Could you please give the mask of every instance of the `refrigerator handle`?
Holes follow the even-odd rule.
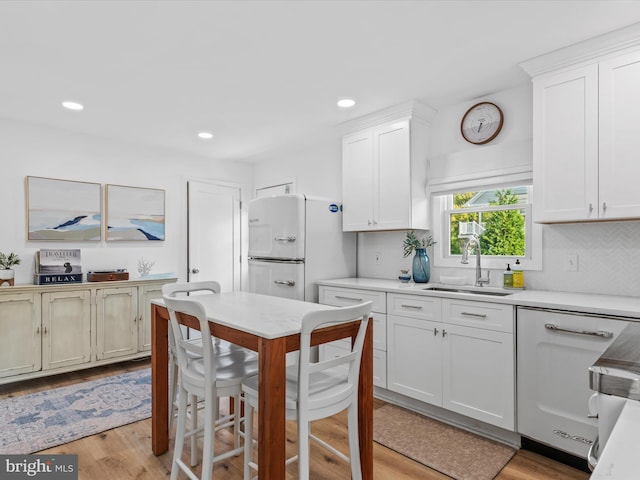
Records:
[[[285,237],[274,237],[274,241],[281,242],[285,242],[292,243],[296,241],[296,237],[294,236],[287,236]]]

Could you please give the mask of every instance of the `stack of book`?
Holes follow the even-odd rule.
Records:
[[[80,249],[41,249],[36,253],[35,266],[34,283],[38,285],[74,283],[81,283],[83,279],[81,264],[81,256]]]

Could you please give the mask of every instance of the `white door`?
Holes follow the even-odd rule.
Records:
[[[240,189],[237,187],[193,181],[188,181],[188,281],[214,280],[220,283],[222,292],[240,290]]]

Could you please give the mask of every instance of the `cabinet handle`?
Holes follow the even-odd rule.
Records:
[[[36,330],[36,334],[40,334],[40,326],[38,326]]]
[[[446,330],[443,329],[442,332],[443,339],[445,337],[447,333]]]
[[[372,224],[371,220],[368,220],[368,226],[372,226]]]
[[[361,298],[357,298],[342,296],[336,295],[335,298],[338,299],[349,300],[361,302],[364,300]]]
[[[43,333],[46,334],[48,333],[48,330],[46,326],[43,328]]]
[[[592,213],[593,211],[593,204],[591,203],[589,203],[589,213]]]
[[[434,336],[437,336],[439,332],[437,328],[434,327]]]
[[[377,225],[377,222],[374,218],[373,223],[374,226]]]
[[[606,202],[603,202],[602,208],[603,210],[603,212],[605,212],[607,208],[607,206]]]
[[[406,308],[416,309],[419,310],[423,308],[422,306],[418,305],[414,305],[402,304],[401,307]]]
[[[461,315],[468,316],[470,316],[480,318],[485,318],[488,316],[485,314],[481,314],[470,312],[463,312],[465,311],[461,312]]]
[[[581,330],[569,328],[561,327],[555,324],[547,323],[545,325],[545,329],[561,332],[583,335],[594,336],[605,338],[613,338],[613,332],[605,331],[595,331]]]
[[[292,287],[295,286],[295,281],[283,280],[274,280],[274,282],[273,283],[277,285],[283,285]]]

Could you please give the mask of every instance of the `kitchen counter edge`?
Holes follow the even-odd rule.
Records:
[[[412,282],[406,283],[394,280],[370,278],[342,278],[322,280],[316,283],[319,285],[388,292],[393,293],[441,297],[493,303],[508,304],[516,306],[553,309],[612,316],[624,317],[635,320],[640,322],[640,297],[635,297],[537,290],[525,290],[519,291],[509,290],[497,287],[484,287],[488,291],[510,293],[504,296],[486,295],[462,292],[449,292],[424,290],[431,286],[450,288],[474,288],[467,285],[462,286],[433,283],[417,284]]]

